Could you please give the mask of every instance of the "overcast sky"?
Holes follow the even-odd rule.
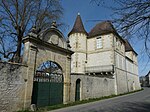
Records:
[[[67,28],[65,32],[63,32],[66,38],[67,36],[67,35],[72,28],[74,24],[77,14],[80,13],[84,26],[87,32],[88,32],[98,23],[102,21],[109,20],[113,19],[112,18],[112,15],[113,13],[111,9],[108,9],[101,6],[97,6],[96,4],[92,3],[90,3],[90,0],[62,0],[62,4],[64,9],[64,17],[62,19],[63,23],[64,21],[66,25],[67,23]],[[139,69],[139,76],[146,75],[150,69],[150,63],[147,64],[147,60],[146,55],[143,56],[141,52],[142,46],[141,48],[142,43],[141,41],[134,39],[135,40],[131,43],[136,52],[140,55],[138,55]],[[109,5],[116,5],[110,0],[106,0]],[[100,21],[95,21],[95,20],[99,20]]]

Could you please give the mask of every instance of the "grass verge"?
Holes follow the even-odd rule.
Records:
[[[88,103],[101,100],[106,99],[113,98],[119,96],[125,95],[133,93],[138,92],[143,90],[143,87],[142,89],[130,92],[117,95],[103,96],[105,97],[96,98],[92,98],[85,100],[73,102],[66,104],[60,104],[52,106],[48,106],[41,108],[40,108],[35,112],[46,112],[52,110],[63,108],[77,105],[82,104]],[[20,111],[16,111],[19,112],[33,112],[28,110],[27,110],[24,110]]]

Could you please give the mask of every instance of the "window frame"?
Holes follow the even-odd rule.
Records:
[[[102,37],[100,36],[96,38],[96,49],[100,49],[104,47],[103,46]]]

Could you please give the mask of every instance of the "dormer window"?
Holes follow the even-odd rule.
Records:
[[[99,37],[97,38],[96,39],[96,47],[98,48],[102,48],[102,39],[103,38]]]

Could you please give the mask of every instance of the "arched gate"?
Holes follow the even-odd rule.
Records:
[[[54,105],[63,103],[63,79],[62,70],[60,66],[54,62],[50,61],[46,61],[48,62],[45,62],[41,65],[40,65],[36,71],[36,72],[34,76],[33,85],[32,100],[32,104],[36,104],[39,108],[40,107],[51,105]]]

